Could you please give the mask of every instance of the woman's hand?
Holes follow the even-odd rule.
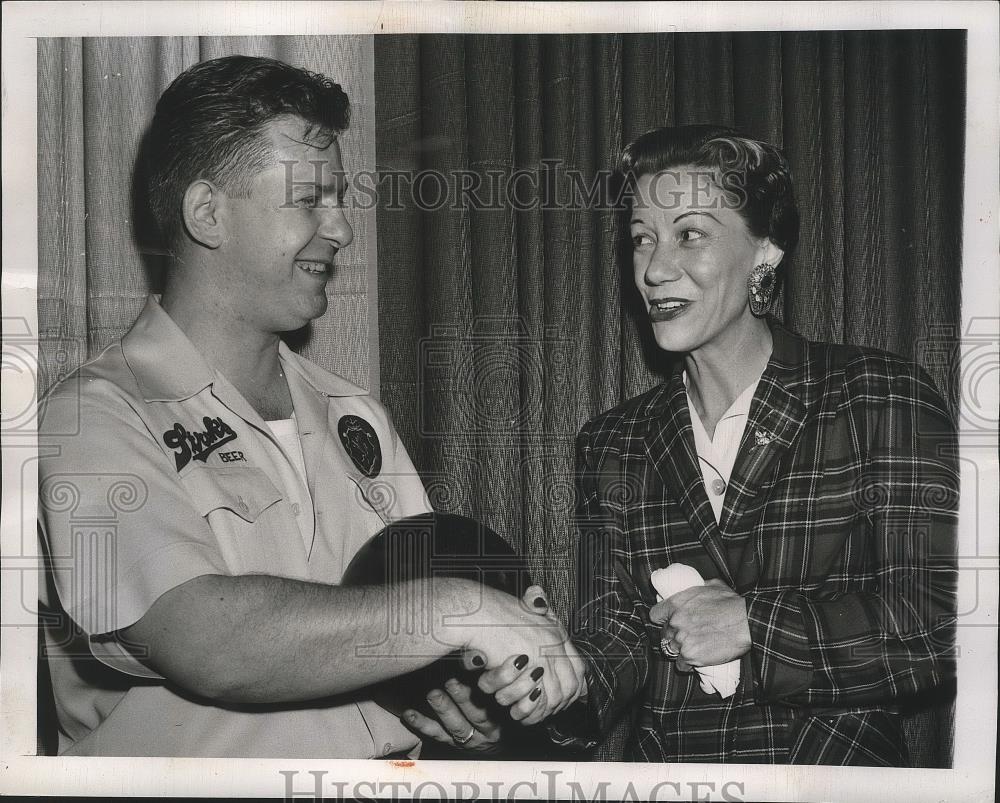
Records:
[[[544,707],[545,716],[561,709],[579,697],[582,690],[583,663],[570,641],[565,629],[555,616],[548,613],[548,605],[541,587],[531,586],[520,600],[485,586],[476,588],[480,603],[473,610],[457,619],[444,636],[459,643],[465,667],[470,670],[482,669],[493,670],[517,661],[533,680],[540,683],[542,690],[534,702]],[[491,682],[491,672],[484,672],[478,683],[480,689],[492,695],[500,687]]]
[[[702,586],[691,587],[660,602],[650,609],[650,620],[656,624],[662,624],[661,641],[666,655],[676,655],[677,669],[688,672],[692,667],[721,665],[740,657],[749,651],[751,643],[745,600],[718,579],[712,579]]]
[[[435,689],[428,693],[427,700],[437,716],[437,722],[412,709],[404,711],[403,718],[406,724],[423,736],[455,748],[485,755],[498,752],[500,748],[501,727],[491,720],[489,712],[474,701],[472,688],[453,678],[446,681],[444,690]]]
[[[480,689],[493,695],[499,705],[508,706],[511,718],[525,725],[536,724],[551,715],[559,712],[586,694],[585,663],[568,637],[559,647],[559,652],[551,657],[558,659],[557,666],[565,673],[570,673],[570,681],[562,675],[561,686],[566,692],[560,700],[554,701],[548,698],[539,667],[531,665],[526,655],[511,656],[499,666],[490,669],[482,674],[478,682]],[[530,602],[535,613],[543,615],[550,621],[558,624],[558,620],[550,610],[543,589],[533,585],[524,595],[525,604]]]

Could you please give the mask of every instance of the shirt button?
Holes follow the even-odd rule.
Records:
[[[726,485],[725,481],[720,478],[711,481],[711,489],[714,495],[722,495],[726,489]]]
[[[299,503],[293,503],[291,507],[292,511],[295,516],[299,516],[301,512],[301,507]]]

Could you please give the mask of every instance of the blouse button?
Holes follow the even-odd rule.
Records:
[[[293,514],[296,516],[300,515],[301,511],[301,507],[299,503],[293,503],[291,507]]]
[[[238,498],[238,507],[244,512],[246,512],[250,509],[242,496],[238,497]]]
[[[711,489],[714,495],[722,495],[726,489],[726,485],[725,481],[720,478],[711,481]]]

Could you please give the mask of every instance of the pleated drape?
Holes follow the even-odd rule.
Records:
[[[787,324],[810,338],[882,347],[920,360],[954,408],[958,391],[954,364],[939,357],[954,351],[960,312],[965,43],[963,31],[604,35],[390,36],[376,37],[377,164],[381,173],[430,171],[478,174],[541,171],[547,159],[585,177],[611,168],[622,145],[652,126],[720,122],[784,147],[793,167],[802,218],[801,238],[778,309]],[[484,519],[526,554],[533,571],[565,617],[574,591],[571,526],[574,435],[586,419],[658,383],[664,365],[637,318],[637,296],[612,213],[598,209],[501,205],[496,210],[457,201],[446,208],[427,208],[403,191],[391,204],[382,194],[379,209],[379,330],[382,395],[438,506]],[[948,700],[909,723],[914,764],[932,766],[950,761]],[[620,732],[598,755],[614,758],[624,736]],[[530,187],[519,197],[539,200]]]
[[[237,53],[272,57],[330,76],[344,87],[352,101],[352,127],[341,143],[349,171],[374,171],[374,125],[371,36],[332,37],[194,37],[52,38],[38,40],[39,228],[38,307],[40,338],[40,391],[121,336],[136,318],[148,293],[159,289],[160,253],[132,184],[139,141],[151,118],[158,96],[179,73],[199,61]],[[339,256],[337,273],[328,286],[329,312],[298,339],[303,354],[367,387],[377,378],[377,360],[371,359],[375,331],[369,331],[369,276],[374,273],[374,210],[350,210],[355,242]]]

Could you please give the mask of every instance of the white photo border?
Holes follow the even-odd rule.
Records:
[[[960,610],[973,625],[959,628],[959,662],[954,763],[952,770],[722,765],[546,762],[313,760],[37,757],[35,751],[37,630],[26,618],[26,601],[37,599],[38,562],[22,545],[34,543],[37,445],[30,429],[7,427],[13,411],[23,410],[35,397],[32,333],[37,331],[37,181],[36,38],[60,36],[305,35],[419,33],[595,33],[602,32],[928,29],[966,29],[968,65],[963,242],[962,334],[994,343],[1000,338],[1000,269],[998,223],[1000,208],[1000,49],[997,5],[989,2],[674,3],[240,2],[201,0],[197,2],[10,2],[3,5],[2,99],[3,107],[3,505],[0,517],[3,625],[0,629],[0,792],[9,795],[191,796],[206,797],[508,797],[687,800],[868,801],[877,787],[879,797],[904,800],[991,799],[996,755],[998,546],[996,431],[983,447],[963,445],[960,526]],[[976,387],[968,387],[970,365],[963,364],[962,413],[981,419],[983,410],[997,414],[999,364],[977,365]]]

